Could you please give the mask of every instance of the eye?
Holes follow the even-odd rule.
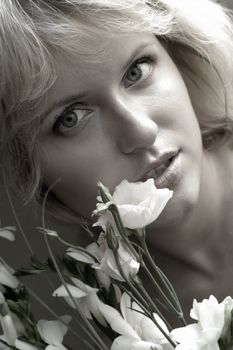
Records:
[[[71,131],[80,127],[83,125],[86,118],[92,111],[88,109],[83,108],[79,107],[81,106],[76,104],[74,105],[68,106],[62,113],[62,114],[57,117],[53,127],[53,132],[56,134],[63,134]]]
[[[152,64],[155,60],[156,59],[149,56],[145,56],[147,57],[143,57],[138,60],[131,66],[126,74],[126,85],[130,86],[136,82],[147,79],[149,76],[152,70]]]

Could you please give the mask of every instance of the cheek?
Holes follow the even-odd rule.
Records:
[[[44,181],[47,186],[51,186],[59,179],[52,191],[64,204],[77,212],[77,213],[86,217],[90,217],[91,213],[95,207],[97,192],[97,182],[102,181],[106,186],[113,187],[119,182],[119,175],[114,167],[116,156],[112,148],[106,145],[106,138],[98,138],[98,145],[95,138],[89,137],[88,141],[80,143],[78,138],[73,138],[66,141],[61,141],[52,144],[44,145],[47,152],[43,152],[41,156],[41,165],[42,165]]]

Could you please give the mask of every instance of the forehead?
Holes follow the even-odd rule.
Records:
[[[133,33],[131,34],[119,34],[118,36],[110,37],[108,36],[99,38],[99,36],[86,38],[86,50],[83,49],[84,46],[82,42],[82,52],[78,53],[78,44],[77,42],[76,55],[72,56],[64,55],[56,58],[57,72],[57,79],[53,87],[49,92],[49,99],[59,99],[67,92],[80,90],[80,92],[90,87],[94,88],[98,85],[97,76],[101,81],[101,77],[104,79],[113,77],[122,73],[127,68],[127,64],[130,64],[130,59],[136,58],[142,52],[148,48],[151,47],[159,49],[159,43],[153,33]]]
[[[111,62],[117,63],[117,60],[123,59],[128,57],[135,49],[142,47],[142,48],[148,44],[155,43],[155,41],[159,42],[152,33],[131,33],[127,34],[120,34],[112,36],[99,36],[97,33],[96,36],[89,37],[87,36],[82,39],[82,43],[78,42],[75,51],[75,55],[70,56],[64,55],[57,58],[57,63],[59,68],[63,68],[68,64],[73,64],[81,68],[89,67],[90,68],[100,67],[103,64],[111,64]],[[81,46],[81,50],[79,52],[79,45]]]

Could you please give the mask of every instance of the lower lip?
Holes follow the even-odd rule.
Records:
[[[178,152],[176,156],[174,156],[171,162],[167,168],[159,177],[154,180],[154,183],[157,188],[165,188],[165,187],[170,189],[174,187],[180,178],[181,173],[180,158],[180,153]]]

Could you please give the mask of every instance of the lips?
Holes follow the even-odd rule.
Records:
[[[156,179],[161,176],[168,167],[170,165],[171,161],[171,159],[168,159],[168,160],[164,162],[160,165],[159,166],[152,169],[148,172],[147,172],[143,178],[144,181],[150,178],[152,178]]]
[[[143,181],[143,182],[150,178],[153,178],[155,182],[155,185],[160,188],[165,187],[170,187],[171,184],[175,182],[177,175],[177,164],[177,160],[179,152],[177,151],[173,151],[171,152],[165,152],[152,163],[150,164],[139,181]]]

